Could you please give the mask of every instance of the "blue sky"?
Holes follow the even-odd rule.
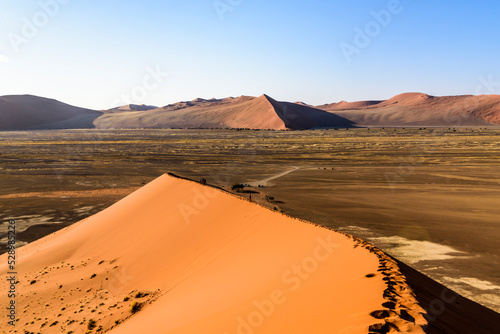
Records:
[[[402,92],[417,91],[435,95],[452,95],[500,92],[500,3],[493,1],[354,0],[346,1],[316,0],[303,1],[225,0],[158,1],[94,0],[52,0],[30,1],[0,0],[0,95],[17,94],[34,94],[89,108],[104,109],[120,104],[139,103],[159,105],[200,97],[204,98],[267,94],[279,100],[303,101],[314,105],[345,100],[385,99]]]

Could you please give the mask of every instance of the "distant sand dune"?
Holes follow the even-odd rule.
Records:
[[[445,126],[449,127],[472,126],[488,126],[500,124],[500,95],[462,96],[455,96],[435,97],[420,93],[404,93],[385,101],[376,101],[363,105],[365,102],[344,103],[319,106],[317,108],[330,112],[350,120],[359,126],[372,126],[376,127],[387,126]]]
[[[242,128],[279,130],[290,129],[304,129],[326,127],[350,127],[353,123],[343,118],[308,106],[285,102],[279,102],[265,95],[256,98],[244,96],[237,98],[231,98],[219,100],[210,100],[198,99],[191,101],[177,103],[153,110],[133,113],[129,112],[106,114],[95,121],[97,128],[146,128],[158,127],[181,128]]]
[[[314,107],[302,102],[291,103],[278,101],[264,94],[259,97],[244,96],[219,99],[197,99],[170,104],[160,108],[152,106],[131,104],[104,111],[96,111],[75,107],[53,100],[29,95],[9,96],[0,97],[0,130],[98,128],[102,129],[145,128],[239,128],[275,130],[295,130],[325,128],[345,128],[361,126],[373,127],[396,126],[418,127],[423,126],[451,127],[470,126],[500,126],[500,95],[434,97],[420,93],[404,93],[384,101],[368,101],[348,102],[344,101]]]
[[[316,107],[319,109],[331,111],[338,110],[349,110],[363,108],[376,105],[382,102],[383,101],[366,101],[350,102],[342,101],[340,102],[323,105]]]
[[[93,121],[102,114],[101,112],[72,106],[55,100],[29,95],[18,95],[14,96],[4,96],[0,97],[0,130],[17,130],[36,129],[40,128],[47,129],[70,128],[94,128]]]
[[[170,333],[181,334],[204,333],[337,333],[400,332],[423,333],[422,326],[426,324],[423,313],[394,261],[372,247],[352,237],[294,219],[216,189],[168,175],[164,175],[109,208],[89,218],[19,249],[17,268],[20,282],[17,286],[18,328],[31,332],[58,333],[94,331],[99,328],[110,333]],[[7,258],[5,254],[0,259],[0,275],[7,276]],[[0,305],[8,305],[7,293],[0,295]],[[0,291],[7,291],[7,280],[1,280]],[[1,319],[6,319],[6,308],[2,307],[0,313]],[[3,332],[13,333],[3,322]]]
[[[133,104],[129,104],[127,105],[126,105],[114,108],[107,110],[108,111],[145,111],[159,108],[155,106],[146,105],[142,104],[141,105]]]

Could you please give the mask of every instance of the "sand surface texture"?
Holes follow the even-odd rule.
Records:
[[[6,307],[1,309],[1,332],[68,333],[102,332],[119,333],[374,333],[401,332],[423,333],[426,323],[423,313],[395,262],[376,249],[357,239],[286,216],[214,188],[165,174],[102,212],[19,249],[17,253],[17,269],[19,282],[16,286],[17,324],[15,328],[6,323]],[[7,276],[7,255],[0,256],[0,275]],[[8,305],[7,294],[1,293],[0,305]],[[8,281],[1,280],[0,291],[8,291]]]

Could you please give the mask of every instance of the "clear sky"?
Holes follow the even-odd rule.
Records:
[[[163,106],[169,103],[201,97],[205,98],[247,95],[258,96],[265,93],[279,100],[302,101],[315,105],[346,100],[386,99],[402,92],[416,91],[436,95],[452,95],[500,92],[500,1],[424,0],[282,0],[166,0],[160,1],[100,0],[0,0],[0,95],[30,94],[53,98],[82,107],[106,109],[118,104],[141,103]],[[490,80],[489,86],[481,83]]]

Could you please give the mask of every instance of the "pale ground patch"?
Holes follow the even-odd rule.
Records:
[[[355,226],[347,226],[349,227],[339,228],[339,230],[355,234],[360,233],[367,241],[372,242],[403,262],[411,265],[423,261],[428,261],[445,260],[455,258],[463,258],[472,257],[466,253],[461,252],[451,247],[435,243],[429,241],[413,240],[398,236],[381,237],[377,235],[369,229]]]
[[[445,260],[459,257],[463,258],[468,257],[467,253],[461,252],[451,247],[427,241],[411,240],[397,236],[392,236],[388,237],[377,237],[372,239],[375,243],[386,245],[392,255],[406,263],[413,264],[423,261],[430,261]]]
[[[49,222],[55,224],[60,223],[52,221],[53,217],[49,216],[35,215],[30,215],[28,216],[8,217],[0,226],[0,233],[7,233],[9,225],[9,220],[14,219],[16,222],[16,233],[24,232],[27,228],[31,226],[49,223]]]
[[[459,284],[465,284],[481,290],[500,290],[500,286],[498,286],[488,281],[482,280],[475,278],[469,277],[453,278],[449,277],[445,277],[444,280],[452,283]]]
[[[495,311],[500,313],[500,294],[494,294],[494,292],[500,292],[500,287],[488,281],[477,279],[478,278],[468,277],[455,278],[449,277],[443,277],[442,280],[446,283],[453,287],[454,290],[460,294],[470,299],[475,300]]]
[[[81,207],[73,210],[75,211],[75,212],[80,214],[88,212],[96,207],[94,206],[83,206],[85,207]]]
[[[401,261],[410,265],[414,265],[421,261],[438,261],[463,258],[470,258],[474,255],[459,251],[451,247],[427,241],[413,240],[398,236],[382,237],[378,235],[370,229],[354,226],[349,226],[338,229],[345,232],[361,236],[366,240],[381,248]],[[497,312],[500,312],[500,294],[494,294],[500,292],[500,287],[488,281],[472,277],[462,277],[456,278],[443,275],[443,270],[447,269],[440,266],[427,267],[423,272],[443,284],[444,284],[463,296],[479,303]],[[440,270],[440,274],[436,273]]]

